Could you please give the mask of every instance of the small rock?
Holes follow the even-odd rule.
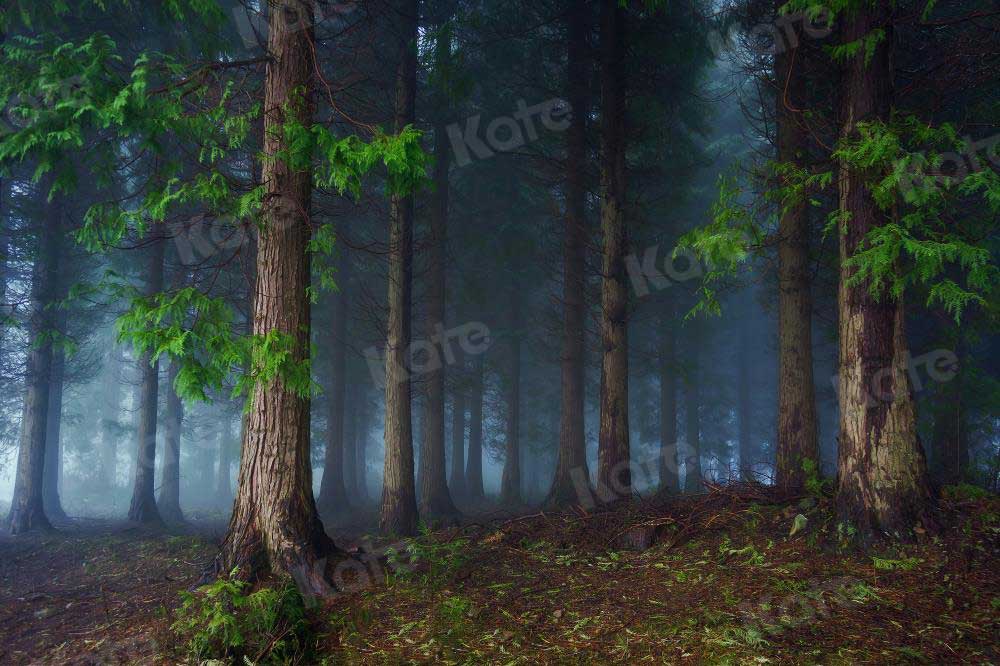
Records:
[[[561,618],[563,616],[564,612],[562,609],[558,609],[553,612],[553,617],[557,619]]]

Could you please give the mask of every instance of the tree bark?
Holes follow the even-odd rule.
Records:
[[[327,425],[327,441],[318,504],[319,511],[328,517],[348,511],[348,498],[344,482],[345,446],[345,416],[347,353],[346,343],[348,308],[346,289],[350,270],[345,247],[341,247],[338,262],[338,276],[342,284],[341,290],[333,296],[333,313],[332,350]]]
[[[371,408],[369,404],[367,386],[360,386],[357,398],[358,403],[357,407],[358,421],[355,431],[356,441],[356,482],[357,502],[358,506],[364,506],[369,502],[367,452],[367,446],[370,428],[370,420]]]
[[[411,382],[410,375],[413,237],[414,204],[412,195],[395,194],[391,200],[389,243],[389,282],[386,362],[385,461],[380,517],[380,528],[387,533],[404,536],[416,534],[418,517],[415,493]],[[415,112],[418,8],[418,0],[399,0],[399,36],[401,49],[396,79],[395,128],[397,132],[415,121]]]
[[[659,471],[661,492],[675,494],[680,492],[678,451],[677,440],[677,375],[675,321],[673,301],[668,298],[661,311],[660,328],[660,352],[659,356],[660,380],[660,446]]]
[[[62,228],[60,215],[55,205],[50,202],[45,205],[44,229],[38,240],[38,254],[33,265],[28,332],[32,343],[29,348],[25,371],[25,394],[22,410],[21,430],[14,490],[7,522],[9,531],[15,535],[35,530],[50,530],[52,526],[44,511],[43,485],[50,392],[50,380],[54,345],[46,335],[53,326],[53,314],[49,306],[56,292],[60,267],[60,236]]]
[[[916,415],[908,371],[908,352],[904,328],[903,300],[886,293],[877,298],[870,291],[868,283],[848,284],[855,270],[846,263],[857,252],[869,230],[891,223],[895,214],[879,210],[866,183],[874,176],[842,163],[839,181],[840,209],[849,216],[840,237],[839,334],[839,464],[837,506],[842,519],[855,526],[863,542],[884,533],[906,537],[916,524],[927,518],[930,496],[924,453],[916,432]],[[876,45],[867,63],[864,47],[846,65],[842,80],[842,137],[856,138],[858,122],[879,120],[888,121],[893,100],[892,17],[888,2],[870,6],[866,4],[844,17],[844,42],[858,41],[881,29],[885,37]]]
[[[468,499],[473,502],[482,501],[484,496],[482,469],[483,421],[484,385],[485,361],[481,355],[474,360],[472,367],[473,371],[469,409],[469,441],[468,458],[466,468],[466,490]]]
[[[589,112],[590,67],[587,58],[587,25],[589,17],[588,3],[575,2],[568,14],[567,76],[572,117],[568,132],[565,169],[566,185],[565,230],[563,248],[563,331],[561,369],[561,397],[558,450],[555,473],[546,503],[552,506],[562,506],[578,501],[579,490],[575,484],[581,480],[589,484],[589,472],[586,456],[584,411],[585,393],[585,286],[586,212],[587,116]]]
[[[625,15],[617,0],[601,0],[601,129],[602,141],[601,184],[601,220],[603,239],[601,323],[602,352],[599,443],[597,484],[602,497],[626,497],[631,495],[631,484],[628,400],[628,341],[627,337],[628,297],[625,264],[628,240],[625,213],[625,113],[624,61],[625,43]]]
[[[184,404],[173,386],[180,368],[176,361],[171,361],[167,371],[166,400],[166,412],[164,422],[164,441],[160,491],[157,506],[162,517],[166,520],[181,523],[184,519],[180,504],[180,461],[181,441],[184,412]]]
[[[67,517],[61,503],[60,490],[62,470],[61,424],[62,418],[66,359],[64,349],[57,345],[53,350],[53,356],[50,379],[49,406],[47,417],[46,440],[46,449],[44,466],[43,493],[45,511],[50,520],[56,521],[65,520]],[[64,331],[65,313],[61,311],[54,316],[61,322],[56,327],[59,331]],[[63,298],[65,294],[60,293],[59,298]]]
[[[360,406],[360,400],[358,395],[355,393],[347,397],[347,406],[345,406],[344,453],[343,467],[344,489],[349,505],[359,506],[357,476],[357,429],[359,425],[359,417],[358,410]]]
[[[685,423],[686,431],[685,472],[685,493],[698,493],[703,491],[700,440],[700,409],[701,405],[700,386],[700,327],[695,321],[689,329],[688,355],[689,373],[687,377],[685,401],[686,415]]]
[[[332,592],[325,575],[326,558],[337,551],[320,522],[313,497],[310,452],[310,401],[278,375],[272,382],[255,385],[246,424],[236,498],[228,531],[216,566],[226,572],[238,567],[241,576],[252,579],[265,572],[291,573],[303,594],[328,597]],[[311,169],[296,170],[277,155],[290,148],[281,130],[289,114],[306,127],[312,124],[313,52],[315,47],[311,19],[315,8],[313,0],[277,3],[269,1],[268,51],[273,59],[266,65],[263,181],[266,191],[257,248],[252,334],[263,337],[276,332],[293,341],[291,362],[306,363],[309,352],[310,307],[307,293],[310,277],[308,242],[310,238]]]
[[[500,503],[513,507],[522,503],[521,477],[520,416],[521,388],[521,342],[520,338],[521,318],[521,299],[520,288],[515,281],[511,294],[511,310],[509,372],[507,392],[507,409],[505,461],[501,482]]]
[[[137,432],[137,450],[133,478],[133,492],[128,517],[130,521],[154,524],[163,523],[157,507],[154,494],[155,480],[154,481],[159,387],[159,362],[152,360],[151,354],[145,352],[138,361],[141,379],[139,417]],[[146,289],[147,297],[159,293],[163,290],[165,239],[159,238],[154,241],[149,249],[148,269]]]
[[[804,198],[786,207],[780,214],[778,234],[778,367],[778,413],[776,459],[776,484],[790,492],[801,492],[805,481],[803,462],[809,460],[819,465],[818,424],[814,384],[811,329],[812,305],[809,270],[809,227],[807,202]],[[802,167],[807,158],[808,134],[803,119],[797,116],[795,109],[802,108],[806,95],[805,59],[798,45],[800,41],[794,34],[789,40],[791,46],[775,54],[776,124],[777,161]],[[789,22],[788,29],[797,30],[797,22]],[[777,9],[784,4],[784,0],[776,0]]]

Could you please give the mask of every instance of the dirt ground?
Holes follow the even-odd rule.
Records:
[[[309,663],[346,664],[853,664],[1000,664],[1000,501],[991,499],[943,502],[941,533],[923,535],[917,544],[862,553],[850,547],[826,500],[777,503],[745,489],[680,500],[664,506],[631,505],[598,512],[530,513],[515,518],[483,515],[403,544],[364,540],[359,562],[340,574],[342,583],[357,587],[310,611],[317,644]],[[178,644],[168,629],[181,592],[195,585],[214,553],[221,525],[201,525],[173,533],[151,532],[108,523],[78,521],[56,534],[23,538],[0,537],[0,664],[177,664]],[[341,542],[360,542],[340,534]]]

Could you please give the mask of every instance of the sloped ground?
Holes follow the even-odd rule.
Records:
[[[513,519],[484,519],[407,542],[367,544],[356,562],[338,569],[340,583],[359,588],[311,611],[318,654],[301,663],[391,664],[422,663],[451,664],[1000,664],[1000,500],[985,499],[942,502],[942,532],[907,547],[864,555],[846,547],[827,501],[777,503],[758,487],[731,487],[661,506],[627,506],[597,513],[533,514]],[[212,533],[168,536],[95,524],[55,536],[0,541],[0,664],[177,663],[181,648],[168,630],[179,592],[194,584],[214,551]]]

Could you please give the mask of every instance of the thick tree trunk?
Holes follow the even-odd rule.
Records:
[[[599,447],[598,452],[598,489],[603,497],[625,497],[631,495],[631,484],[628,400],[628,341],[627,337],[628,295],[625,264],[628,240],[625,213],[625,113],[624,58],[625,46],[624,29],[625,15],[617,0],[601,0],[601,90],[602,96],[601,119],[602,151],[601,174],[601,222],[603,238],[601,319],[600,323],[602,346]]]
[[[460,377],[453,388],[452,409],[452,456],[451,461],[450,484],[451,493],[454,498],[464,498],[466,494],[465,481],[465,438],[467,402],[465,380],[465,364],[464,355],[460,350],[456,355],[456,362]]]
[[[472,365],[472,383],[470,391],[469,410],[469,442],[468,457],[466,469],[466,490],[468,499],[473,502],[483,501],[484,495],[482,468],[483,425],[484,383],[485,363],[484,358],[481,354],[474,361]]]
[[[565,168],[566,186],[565,232],[563,247],[563,331],[561,369],[561,395],[559,437],[556,467],[547,503],[553,506],[562,506],[578,501],[578,493],[584,490],[576,487],[576,483],[589,483],[589,472],[586,457],[584,415],[585,387],[584,345],[585,321],[586,181],[587,148],[586,121],[589,110],[588,90],[590,81],[590,69],[587,58],[587,36],[589,8],[587,3],[575,2],[568,14],[568,61],[567,76],[572,117],[568,132]]]
[[[15,535],[37,529],[50,530],[51,525],[44,511],[43,485],[50,392],[53,346],[47,334],[53,325],[53,313],[49,306],[56,293],[60,266],[60,235],[62,231],[61,218],[55,205],[50,202],[45,207],[45,227],[38,240],[38,253],[33,266],[28,331],[32,343],[29,347],[25,371],[25,394],[22,410],[21,430],[14,490],[7,522],[10,532]]]
[[[321,514],[331,516],[348,511],[348,499],[344,481],[345,447],[345,416],[347,353],[346,343],[348,308],[346,289],[350,270],[345,248],[341,246],[337,275],[342,284],[341,290],[333,296],[333,313],[332,350],[327,425],[328,430],[323,472],[317,504]]]
[[[414,202],[411,195],[404,196],[392,195],[389,237],[389,283],[386,361],[385,460],[380,517],[380,527],[384,532],[399,535],[416,534],[418,518],[415,493],[411,382],[410,377],[413,235]],[[418,8],[418,0],[401,0],[399,4],[400,19],[399,34],[401,50],[396,79],[395,127],[398,132],[414,121],[415,111]]]
[[[43,496],[46,515],[53,521],[65,520],[67,517],[61,504],[60,490],[62,470],[61,424],[62,418],[66,358],[64,349],[58,346],[53,349],[53,356],[50,380],[49,405],[46,433],[46,449],[44,465]],[[62,331],[65,320],[64,314],[60,313],[55,316],[62,322],[56,328]]]
[[[509,372],[507,392],[507,418],[505,438],[505,462],[501,482],[500,503],[514,507],[522,503],[521,476],[520,419],[521,385],[521,342],[520,338],[521,318],[521,299],[520,288],[516,283],[511,294],[511,310]]]
[[[252,578],[268,570],[275,573],[291,573],[303,594],[327,596],[333,592],[325,577],[325,558],[337,551],[319,519],[312,491],[312,470],[310,458],[310,400],[291,387],[279,376],[269,383],[255,386],[246,423],[237,493],[230,524],[217,564],[217,570],[228,571],[238,567],[242,577]],[[308,363],[310,311],[307,289],[310,278],[308,243],[310,236],[311,170],[297,171],[277,155],[289,148],[281,130],[289,113],[307,127],[312,123],[311,93],[315,68],[313,31],[304,16],[313,17],[313,0],[280,3],[270,0],[268,50],[272,57],[266,69],[264,151],[262,182],[267,189],[258,238],[252,333],[258,337],[276,333],[292,341],[292,363]],[[300,12],[298,20],[290,22],[289,12]]]
[[[357,477],[357,429],[359,425],[359,416],[358,411],[360,404],[359,396],[353,392],[347,399],[347,403],[345,407],[344,450],[343,466],[344,488],[348,503],[355,506],[359,505]]]
[[[793,203],[782,211],[779,219],[778,242],[778,352],[779,356],[777,445],[776,456],[776,484],[791,492],[801,491],[805,480],[803,462],[808,459],[819,465],[818,425],[814,384],[811,328],[812,304],[809,269],[809,228],[807,203],[804,199]],[[777,161],[802,167],[807,158],[808,136],[804,121],[794,110],[802,107],[806,94],[805,60],[798,47],[799,39],[790,39],[791,47],[775,55],[776,121]],[[797,23],[790,22],[788,28],[795,31]],[[777,0],[778,9],[786,0]]]
[[[848,284],[855,271],[845,262],[855,255],[868,231],[892,222],[893,215],[879,210],[866,184],[873,176],[842,164],[839,182],[841,212],[847,214],[846,228],[840,237],[841,271],[839,293],[839,464],[837,504],[842,519],[855,526],[862,540],[884,533],[905,536],[927,515],[930,497],[924,454],[916,432],[916,414],[908,372],[908,351],[905,336],[903,302],[887,293],[877,299],[870,291],[868,283]],[[893,70],[892,53],[893,36],[891,11],[887,3],[861,7],[844,17],[844,38],[847,42],[864,39],[880,29],[885,32],[868,59],[864,48],[848,62],[842,79],[843,119],[842,136],[855,138],[859,122],[890,119]]]
[[[123,366],[121,347],[114,345],[105,358],[105,363],[109,365],[106,374],[101,411],[100,456],[100,464],[98,474],[98,487],[103,490],[109,490],[117,486],[117,465],[119,432],[120,430],[119,421],[121,409],[121,378]]]
[[[703,491],[700,440],[700,409],[701,405],[700,386],[700,327],[696,322],[691,325],[688,334],[689,340],[687,361],[689,365],[689,373],[687,377],[685,401],[686,413],[685,423],[686,431],[685,467],[685,493],[698,493]]]
[[[154,494],[155,481],[154,476],[157,428],[159,384],[159,362],[151,360],[151,355],[147,352],[139,358],[139,367],[141,380],[140,393],[139,419],[137,431],[137,449],[133,480],[133,492],[128,517],[132,521],[155,524],[163,522],[157,507]],[[159,238],[150,246],[146,291],[147,296],[161,292],[163,288],[165,240]]]
[[[959,360],[955,372],[954,378],[940,385],[933,407],[932,449],[937,480],[943,485],[951,485],[961,483],[965,478],[969,460],[966,433],[966,414],[962,401],[962,392],[963,376],[962,367],[965,354],[960,341],[957,350]]]
[[[659,465],[660,491],[670,494],[680,493],[677,435],[677,375],[675,321],[673,301],[668,299],[661,310],[660,327],[660,356],[659,360],[660,378],[660,447]]]
[[[184,415],[184,408],[182,400],[173,386],[180,368],[176,361],[171,361],[167,371],[166,400],[166,410],[164,422],[164,441],[160,491],[157,506],[162,517],[166,520],[174,522],[182,522],[184,518],[180,505],[180,458],[182,427]]]

